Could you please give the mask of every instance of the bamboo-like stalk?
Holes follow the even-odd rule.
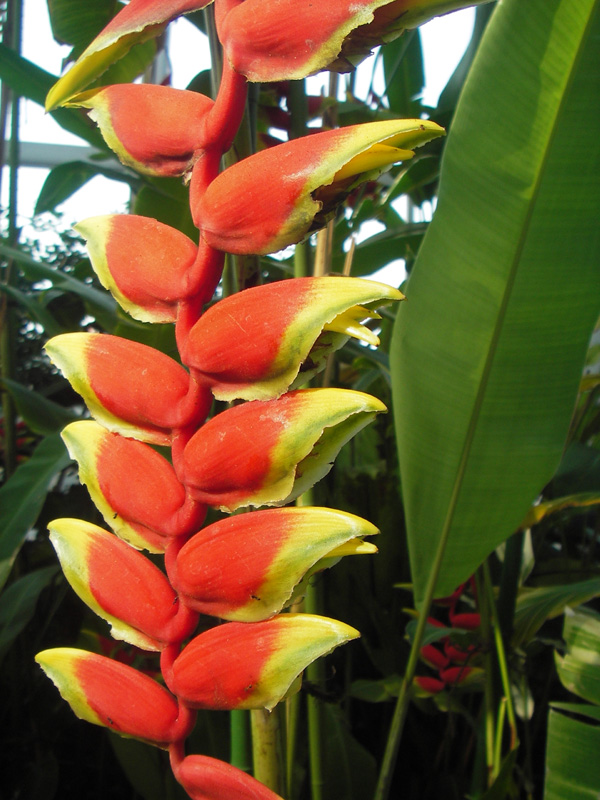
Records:
[[[254,770],[254,777],[279,795],[283,796],[284,786],[283,753],[280,745],[281,737],[281,730],[278,709],[271,712],[263,709],[255,709],[250,712],[252,736],[252,747]]]
[[[230,730],[231,738],[230,761],[231,764],[248,773],[252,773],[252,749],[250,735],[250,722],[248,712],[244,710],[234,710],[230,712]]]

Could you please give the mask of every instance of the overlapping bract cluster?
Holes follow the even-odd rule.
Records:
[[[359,635],[342,622],[308,614],[281,613],[294,601],[304,578],[344,556],[376,551],[364,538],[378,532],[369,522],[342,511],[287,505],[327,473],[342,445],[386,407],[376,398],[353,390],[300,388],[350,336],[375,347],[379,340],[366,323],[379,305],[403,299],[399,291],[381,284],[344,277],[292,279],[245,290],[203,311],[220,280],[224,254],[268,254],[299,241],[328,221],[337,206],[359,183],[414,155],[413,149],[444,133],[437,124],[423,120],[387,121],[316,133],[253,155],[218,174],[221,157],[228,150],[244,110],[246,80],[292,79],[343,61],[426,16],[461,4],[428,0],[333,1],[323,9],[306,2],[272,4],[266,0],[216,0],[216,20],[227,58],[216,101],[186,91],[143,85],[85,88],[134,43],[158,34],[173,17],[208,5],[198,0],[131,0],[49,93],[48,108],[63,104],[85,107],[124,164],[151,175],[181,176],[190,181],[190,208],[200,236],[198,245],[162,222],[134,215],[97,217],[80,223],[97,276],[126,312],[144,322],[175,322],[180,362],[146,345],[100,333],[69,333],[50,340],[47,353],[83,397],[94,419],[69,424],[62,435],[92,498],[112,532],[80,520],[58,519],[49,528],[65,575],[84,602],[110,624],[113,637],[160,654],[164,686],[128,665],[68,647],[42,652],[37,659],[81,718],[169,749],[174,773],[192,798],[275,798],[272,792],[230,766],[202,756],[184,756],[183,743],[193,727],[195,709],[271,708],[299,686],[301,671],[315,659]],[[202,527],[209,506],[228,512],[253,506],[267,507]],[[225,621],[194,636],[200,614]],[[213,399],[242,402],[208,418]],[[306,51],[299,32],[308,22],[317,38]],[[164,573],[142,551],[165,554]],[[170,447],[170,460],[154,448]]]

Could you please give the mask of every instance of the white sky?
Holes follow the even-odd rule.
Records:
[[[427,104],[433,106],[463,53],[471,35],[474,18],[474,9],[467,9],[434,20],[420,28],[424,51],[426,82],[424,97]],[[47,12],[46,0],[24,0],[23,56],[50,72],[60,74],[62,60],[69,51],[53,42]],[[100,176],[92,180],[60,208],[64,215],[65,223],[70,224],[90,216],[125,210],[128,197],[128,189],[125,184],[110,181]],[[184,18],[170,25],[171,46],[170,53],[174,86],[184,87],[197,72],[209,66],[208,48],[201,33]],[[21,141],[82,145],[81,140],[65,131],[35,103],[21,102]],[[47,173],[45,169],[21,168],[19,175],[19,208],[20,224],[27,226],[33,212],[34,205]],[[7,174],[2,181],[2,206],[7,204]],[[372,67],[368,65],[359,76],[368,84]],[[357,93],[360,94],[360,79]]]

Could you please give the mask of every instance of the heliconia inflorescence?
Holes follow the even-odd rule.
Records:
[[[312,614],[284,612],[302,593],[308,577],[344,556],[377,552],[365,539],[379,532],[372,524],[349,513],[318,507],[287,505],[327,473],[342,445],[386,408],[377,398],[355,391],[303,386],[350,337],[376,347],[379,339],[367,324],[379,306],[404,299],[400,291],[373,281],[333,276],[291,279],[247,289],[205,308],[221,277],[225,254],[268,254],[299,241],[326,224],[349,193],[445,132],[430,120],[390,120],[319,132],[258,152],[220,172],[221,157],[229,149],[244,112],[247,82],[301,78],[322,68],[347,68],[376,44],[432,16],[466,5],[462,0],[332,0],[325,5],[299,0],[215,0],[215,18],[225,57],[219,91],[214,101],[194,92],[150,85],[115,85],[89,89],[90,84],[133,45],[158,35],[172,19],[207,6],[209,0],[130,0],[47,95],[47,109],[65,105],[86,108],[123,164],[152,176],[180,176],[190,184],[190,212],[198,231],[198,243],[160,221],[136,215],[107,215],[79,223],[99,279],[126,312],[142,322],[174,323],[179,359],[118,336],[99,333],[66,333],[48,341],[47,352],[85,401],[93,418],[68,424],[62,438],[109,530],[77,519],[57,519],[50,524],[50,536],[68,581],[83,601],[111,626],[112,637],[160,654],[163,684],[129,665],[72,647],[44,650],[36,658],[79,717],[169,750],[173,773],[193,800],[276,800],[277,794],[234,767],[203,755],[185,755],[184,744],[193,727],[197,709],[270,709],[299,688],[303,669],[317,658],[360,634],[345,623]],[[203,527],[208,507],[229,511],[262,506],[259,511],[227,517]],[[242,401],[210,417],[212,400]],[[429,653],[441,670],[455,662],[437,651]],[[164,572],[142,551],[164,555]],[[209,618],[197,634],[199,615]],[[168,458],[155,447],[171,448]]]

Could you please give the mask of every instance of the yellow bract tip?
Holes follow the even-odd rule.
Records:
[[[397,162],[410,159],[414,156],[414,152],[411,150],[400,149],[386,144],[375,144],[365,151],[351,158],[334,176],[334,183],[348,178],[375,170],[382,170]]]

